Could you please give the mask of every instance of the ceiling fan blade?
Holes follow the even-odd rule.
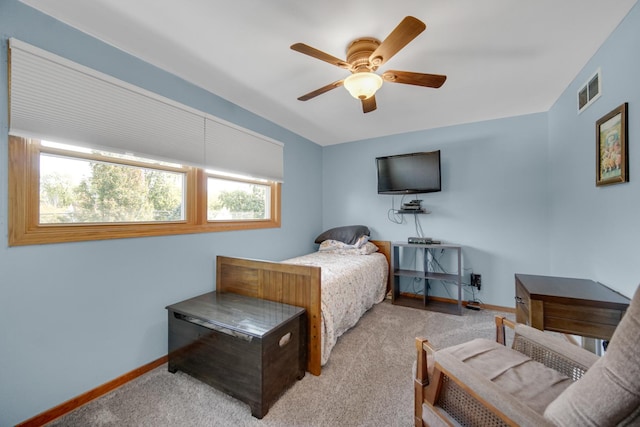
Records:
[[[313,91],[302,96],[298,98],[297,99],[301,101],[306,101],[327,92],[335,88],[339,87],[343,85],[344,80],[339,80]]]
[[[386,81],[394,83],[401,83],[434,88],[438,88],[442,86],[446,80],[446,75],[428,74],[419,73],[404,71],[390,70],[382,73],[382,78]]]
[[[369,57],[369,61],[374,67],[378,67],[387,62],[393,56],[422,32],[427,27],[423,22],[412,16],[406,16],[398,25],[387,37]]]
[[[290,46],[292,50],[308,55],[312,57],[329,63],[338,67],[350,70],[352,65],[340,59],[305,44],[301,43],[297,43]]]
[[[369,98],[365,99],[362,100],[363,113],[367,113],[376,110],[377,107],[376,102],[375,95],[374,95]]]

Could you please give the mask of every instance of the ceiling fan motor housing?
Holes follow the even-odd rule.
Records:
[[[366,71],[375,71],[379,66],[372,64],[369,60],[371,54],[380,46],[381,42],[374,38],[360,38],[362,39],[357,39],[350,43],[347,49],[347,62],[351,65],[353,72]]]

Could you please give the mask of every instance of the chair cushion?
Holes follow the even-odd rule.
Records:
[[[475,339],[468,342],[441,350],[436,353],[436,360],[440,352],[446,353],[461,361],[508,393],[538,413],[542,415],[546,407],[572,383],[568,377],[536,361],[521,353],[489,340],[483,339]]]
[[[582,378],[574,383],[546,409],[544,416],[558,425],[600,426],[611,425],[637,425],[640,421],[640,353],[637,346],[640,341],[640,286],[636,292],[626,313],[612,336],[606,352],[585,374]]]

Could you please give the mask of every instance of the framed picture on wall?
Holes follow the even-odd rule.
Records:
[[[627,129],[627,103],[624,103],[601,118],[596,123],[596,186],[601,186],[625,182],[628,182]]]

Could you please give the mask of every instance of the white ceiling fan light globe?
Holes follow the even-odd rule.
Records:
[[[374,95],[381,86],[384,80],[377,74],[370,72],[359,72],[350,75],[344,80],[343,84],[344,86],[354,98],[362,100],[367,99]]]

